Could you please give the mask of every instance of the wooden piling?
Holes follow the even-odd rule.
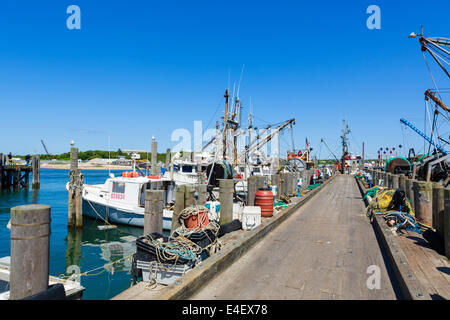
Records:
[[[444,214],[445,210],[444,191],[444,186],[440,183],[433,183],[432,198],[433,198],[432,207],[432,226],[441,237],[445,236],[444,235]]]
[[[432,225],[432,184],[428,182],[419,181],[415,181],[413,184],[414,193],[415,209],[415,216],[418,221],[426,226],[431,227]]]
[[[198,199],[197,203],[198,205],[205,206],[207,199],[208,194],[207,193],[207,185],[205,184],[199,184],[197,185],[196,186],[196,190],[198,194]]]
[[[405,181],[405,189],[406,197],[410,200],[411,206],[414,212],[415,212],[415,206],[414,195],[413,182],[416,180],[407,178]]]
[[[256,176],[249,176],[247,180],[247,206],[254,206],[255,204],[255,200],[257,188],[257,180]]]
[[[47,290],[49,278],[49,260],[51,208],[46,205],[33,205],[24,205],[11,208],[11,249],[10,282],[10,300],[18,300],[38,293]]]
[[[450,188],[444,188],[444,204],[445,208],[444,211],[443,224],[444,240],[445,254],[448,259],[450,259]]]
[[[405,196],[406,194],[406,176],[402,174],[400,174],[398,178],[398,188],[405,192]]]
[[[0,153],[0,192],[4,187],[4,171],[3,166],[5,162],[4,161],[4,157],[3,153]]]
[[[274,200],[278,200],[279,198],[279,191],[280,193],[279,187],[279,183],[280,175],[278,174],[273,174],[271,177],[271,183],[273,188],[275,188],[275,191]]]
[[[162,233],[163,229],[163,221],[164,199],[164,190],[146,190],[145,195],[145,204],[144,227],[144,235],[154,232]]]
[[[234,184],[233,179],[219,179],[219,183],[220,191],[219,195],[220,205],[220,222],[219,220],[220,225],[233,221],[233,194]]]
[[[170,148],[167,148],[166,151],[166,161],[165,159],[166,170],[170,170],[169,169],[171,158],[171,152]]]
[[[39,189],[40,187],[40,155],[34,155],[32,158],[32,189]]]
[[[196,185],[192,184],[188,184],[187,186],[186,184],[185,199],[185,207],[191,207],[195,206],[197,201],[196,202],[195,195],[196,189]]]
[[[267,187],[267,177],[265,176],[256,176],[256,190],[257,192],[260,188]]]
[[[386,176],[387,176],[387,186],[389,189],[393,189],[393,176],[392,174],[388,172]]]
[[[154,175],[159,175],[159,173],[157,169],[157,143],[153,137],[152,145],[151,158],[151,174]]]
[[[392,183],[391,181],[392,189],[394,189],[395,190],[399,188],[399,175],[397,174],[391,174],[391,179]]]
[[[383,186],[387,188],[388,188],[388,172],[383,172],[382,174]]]
[[[78,168],[78,149],[71,146],[70,155],[70,167],[69,178],[70,176],[69,184],[69,188],[68,195],[69,193],[68,210],[68,227],[72,227],[75,226],[79,229],[83,227],[82,208],[82,194],[83,176],[81,172]]]
[[[180,213],[185,207],[185,197],[186,185],[180,185],[176,186],[175,200],[172,219],[172,224],[171,233],[180,226],[178,219]]]

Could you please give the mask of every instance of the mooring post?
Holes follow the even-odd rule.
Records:
[[[300,171],[299,176],[301,183],[301,188],[303,189],[305,185],[305,170],[301,170],[303,171]]]
[[[407,178],[405,181],[405,192],[408,199],[410,200],[411,206],[414,212],[415,212],[415,207],[414,194],[413,183],[417,180]]]
[[[291,197],[296,195],[295,188],[296,190],[296,176],[294,172],[289,172],[289,196]]]
[[[24,205],[11,208],[11,253],[10,276],[10,300],[18,300],[28,297],[48,289],[49,279],[49,260],[51,208],[46,205]]]
[[[180,185],[176,186],[175,200],[172,219],[172,224],[171,233],[180,226],[180,224],[178,220],[180,213],[185,207],[185,197],[186,185]]]
[[[387,175],[387,185],[389,189],[393,189],[393,174],[392,174],[388,172]]]
[[[433,226],[432,225],[432,200],[433,202],[432,193],[432,184],[428,182],[420,181],[416,181],[413,183],[415,206],[415,216],[419,222],[429,227]]]
[[[170,148],[167,148],[166,151],[166,161],[165,159],[166,170],[169,170],[171,157],[170,154],[171,156],[171,152]]]
[[[292,179],[292,196],[297,196],[298,192],[298,172],[293,172],[292,175],[293,176]],[[324,175],[324,181],[325,179],[325,173]]]
[[[305,187],[308,187],[310,185],[311,181],[311,169],[307,169],[305,172]]]
[[[40,155],[34,155],[32,158],[32,189],[39,189],[40,187]]]
[[[188,184],[187,186],[186,184],[185,199],[185,207],[191,207],[195,206],[196,202],[195,195],[196,189],[196,185],[194,184]]]
[[[273,189],[274,195],[274,200],[278,200],[279,198],[279,191],[280,193],[279,186],[279,174],[273,174],[271,177],[271,184]]]
[[[0,153],[0,190],[4,189],[3,188],[4,178],[4,171],[3,167],[4,163],[4,158],[3,153]]]
[[[163,221],[164,199],[164,190],[146,190],[145,195],[145,204],[144,227],[144,236],[154,232],[163,233]]]
[[[389,174],[388,172],[384,172],[383,175],[383,186],[387,188],[389,188]]]
[[[205,206],[207,199],[207,185],[205,184],[199,184],[197,185],[196,186],[196,190],[198,194],[198,198],[197,203],[198,205]]]
[[[444,192],[444,188],[442,184],[436,182],[432,183],[433,187],[432,194],[433,199],[432,206],[432,226],[441,237],[445,236],[444,235],[444,213],[445,209]]]
[[[72,227],[75,226],[80,229],[83,225],[82,210],[82,196],[83,176],[81,172],[78,168],[78,149],[74,147],[71,147],[70,154],[70,160],[69,185],[68,220],[68,227]]]
[[[406,176],[404,174],[400,174],[398,177],[398,188],[405,192],[405,196],[406,194]]]
[[[288,197],[290,197],[291,189],[290,191],[291,185],[291,176],[289,172],[284,172],[283,175],[283,182],[284,182],[282,186],[282,194]]]
[[[397,174],[391,174],[392,185],[392,189],[396,190],[397,189],[399,188],[399,175]]]
[[[78,149],[71,146],[70,155],[70,170],[69,175],[70,177],[68,194],[69,198],[68,205],[68,227],[74,227],[76,220],[76,189],[75,185],[76,181],[76,177],[78,173]]]
[[[152,142],[151,161],[151,174],[154,175],[159,175],[159,173],[157,171],[157,142],[155,141],[155,137],[152,137]]]
[[[259,189],[264,187],[267,186],[266,181],[266,176],[256,176],[256,191],[260,190]]]
[[[233,179],[219,179],[219,184],[220,190],[219,194],[220,206],[220,219],[219,224],[222,225],[229,222],[233,221],[233,194],[234,184]]]
[[[444,240],[445,254],[448,259],[450,259],[450,188],[445,188],[444,191],[444,204],[445,208],[444,211],[443,224]]]
[[[257,188],[257,177],[255,176],[249,176],[247,180],[247,206],[254,206],[255,204],[255,200]]]

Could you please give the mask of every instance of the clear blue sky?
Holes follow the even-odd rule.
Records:
[[[5,0],[0,3],[0,89],[1,129],[0,151],[22,154],[44,152],[39,140],[43,138],[51,154],[69,151],[69,142],[73,138],[80,149],[107,149],[109,131],[112,149],[150,149],[151,135],[157,136],[160,152],[175,145],[169,138],[175,128],[185,128],[193,132],[193,120],[203,120],[204,126],[210,121],[223,97],[230,69],[232,87],[234,81],[238,82],[242,65],[245,65],[240,95],[247,115],[250,95],[255,116],[272,124],[295,116],[297,124],[294,131],[296,146],[304,147],[305,136],[322,158],[332,157],[319,140],[323,137],[340,156],[339,141],[342,119],[346,119],[352,131],[350,136],[351,150],[360,153],[362,140],[366,147],[366,157],[375,157],[380,146],[389,147],[404,143],[408,146],[423,147],[423,140],[408,128],[402,135],[399,119],[405,117],[422,129],[424,121],[424,91],[433,86],[420,51],[418,40],[407,38],[412,31],[418,33],[422,24],[427,36],[450,36],[450,1],[217,1],[205,0],[183,1],[89,1],[85,0],[57,1],[27,1]],[[66,7],[76,3],[81,9],[81,30],[68,30],[66,26]],[[366,7],[376,3],[381,9],[381,30],[368,30]],[[428,55],[428,59],[439,86],[449,88],[449,82]],[[290,142],[290,134],[281,139],[281,147],[284,151]]]

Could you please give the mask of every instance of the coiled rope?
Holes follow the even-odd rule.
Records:
[[[186,208],[181,211],[178,218],[181,226],[174,230],[168,242],[163,242],[158,239],[154,239],[149,235],[145,236],[151,238],[146,241],[155,248],[156,254],[156,260],[150,262],[149,267],[150,274],[148,283],[146,286],[147,290],[156,288],[157,284],[156,278],[158,269],[168,272],[172,270],[176,267],[177,263],[180,258],[192,262],[196,260],[203,250],[207,250],[210,256],[214,254],[221,249],[222,244],[217,237],[220,227],[216,222],[210,221],[205,227],[189,228],[185,226],[184,220],[192,216],[198,216],[198,226],[203,225],[207,218],[209,211],[207,207],[195,205],[195,206]],[[203,248],[192,241],[188,238],[195,233],[202,233],[208,237],[210,244]],[[207,231],[209,230],[215,236],[212,240]],[[162,262],[173,262],[168,267]]]

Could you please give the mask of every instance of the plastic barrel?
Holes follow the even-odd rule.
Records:
[[[271,190],[267,188],[260,188],[256,193],[256,198],[255,205],[260,207],[261,209],[261,216],[264,217],[271,217],[273,214],[273,194]]]

